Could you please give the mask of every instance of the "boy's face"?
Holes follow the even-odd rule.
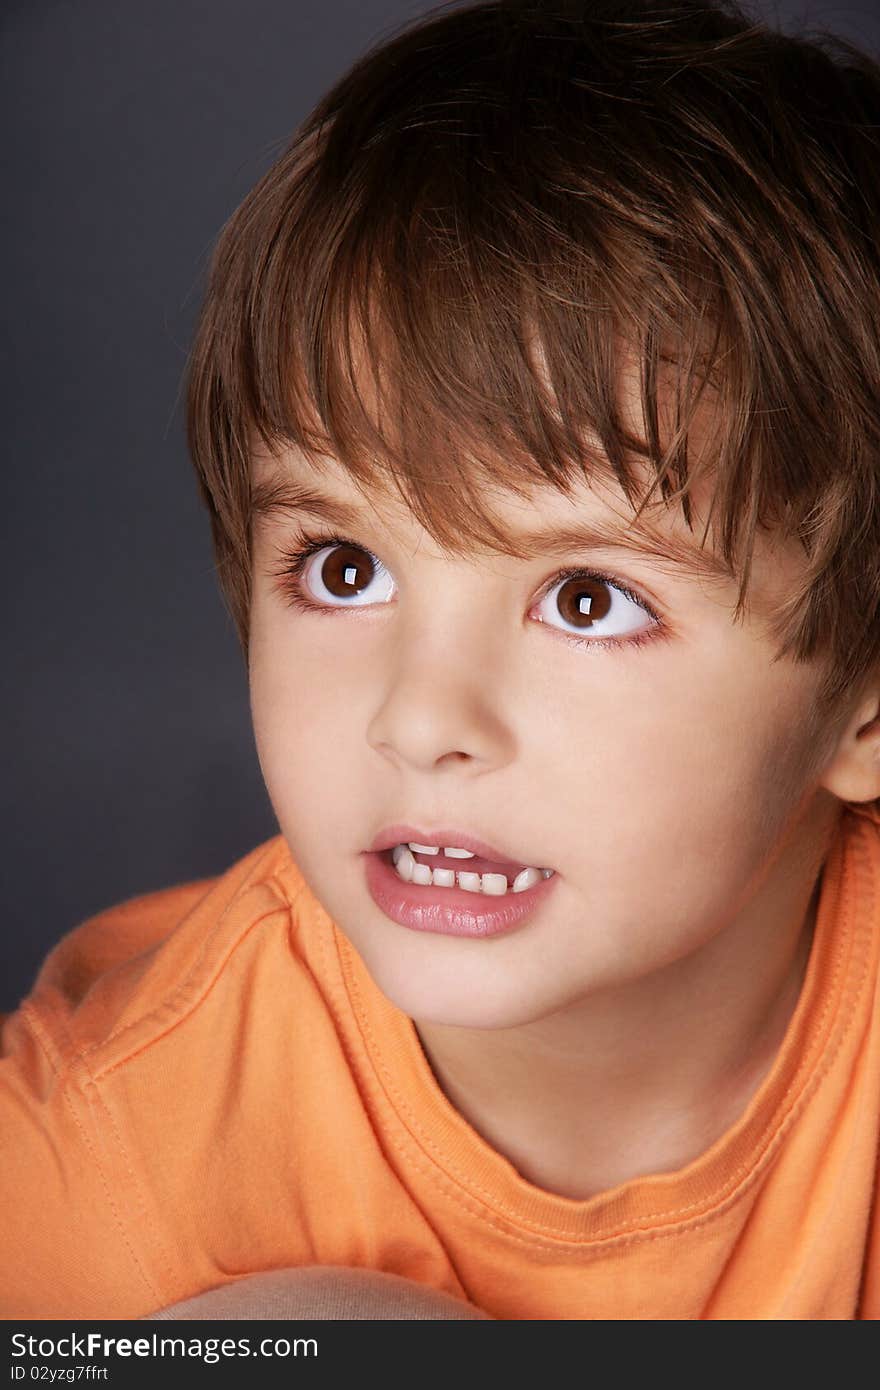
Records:
[[[267,788],[290,851],[313,891],[355,947],[385,996],[416,1020],[477,1028],[513,1027],[568,1009],[605,987],[633,983],[702,947],[747,913],[774,912],[760,894],[781,845],[815,813],[814,734],[807,719],[819,675],[814,669],[779,660],[757,605],[738,626],[731,623],[737,581],[693,578],[652,557],[598,548],[524,561],[495,554],[477,562],[443,556],[412,516],[385,500],[380,512],[368,505],[337,464],[317,472],[293,449],[278,462],[256,458],[256,476],[283,473],[359,510],[361,521],[340,533],[382,561],[355,607],[330,594],[321,578],[331,551],[311,560],[301,586],[325,611],[294,609],[277,577],[296,522],[312,530],[312,517],[279,513],[256,522],[249,675],[256,741]],[[528,865],[553,867],[558,879],[544,903],[521,926],[484,939],[413,930],[390,919],[370,896],[365,876],[366,852],[380,830],[397,822],[462,828]],[[543,489],[529,505],[512,495],[493,512],[512,531],[570,527],[575,522],[629,523],[632,510],[612,485],[580,488],[573,501]],[[587,645],[579,644],[557,575],[573,567],[599,570],[651,605],[660,622],[619,590],[598,590],[614,602]],[[758,540],[753,563],[754,604],[787,592],[798,560]],[[704,517],[698,506],[693,535],[677,511],[661,509],[666,533],[695,543]],[[841,803],[821,792],[825,817]],[[624,645],[603,647],[596,638],[617,635]]]

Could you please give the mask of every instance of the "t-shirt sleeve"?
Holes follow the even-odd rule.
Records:
[[[119,903],[79,925],[56,943],[43,962],[31,993],[14,1012],[0,1015],[0,1319],[134,1316],[160,1305],[163,1296],[149,1276],[141,1247],[149,1234],[150,1218],[143,1210],[143,1195],[128,1168],[120,1135],[120,1118],[111,1111],[106,1087],[96,1085],[92,1069],[117,1015],[113,983],[118,978],[120,999],[130,994],[143,963],[205,893],[211,881],[200,881]]]
[[[38,1009],[27,1003],[2,1021],[0,1057],[0,1318],[46,1319],[112,1315],[115,1289],[143,1287],[144,1307],[156,1303],[124,1222],[121,1206],[125,1194],[115,1191],[105,1149],[108,1117],[100,1115],[102,1103],[81,1060],[63,1055],[44,1029]]]

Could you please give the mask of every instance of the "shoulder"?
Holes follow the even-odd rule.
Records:
[[[167,1024],[169,1012],[182,1005],[187,990],[197,990],[199,980],[211,972],[258,921],[274,913],[290,914],[290,893],[282,890],[277,874],[281,864],[291,865],[286,845],[280,835],[255,848],[220,875],[163,888],[110,906],[69,931],[45,957],[30,993],[14,1012],[0,1019],[0,1061],[21,1051],[25,1034],[31,1037],[36,1050],[44,1053],[56,1079],[79,1059],[91,1058],[89,1069],[117,1063],[127,1048],[143,1045],[160,1018]]]
[[[0,1189],[16,1195],[5,1211],[0,1240],[0,1317],[137,1316],[168,1302],[185,1261],[178,1250],[181,1228],[195,1203],[191,1146],[215,1144],[211,1121],[225,1108],[227,1091],[241,1091],[242,1042],[242,1016],[256,993],[265,1002],[287,962],[286,999],[307,975],[297,954],[298,874],[281,837],[259,846],[218,877],[186,883],[127,900],[90,918],[65,936],[45,959],[32,990],[17,1010],[0,1022]]]

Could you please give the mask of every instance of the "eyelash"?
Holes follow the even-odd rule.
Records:
[[[308,598],[301,589],[300,582],[308,560],[322,549],[335,545],[352,547],[361,550],[379,564],[378,557],[366,547],[348,538],[317,528],[309,532],[298,526],[293,530],[292,543],[281,551],[281,567],[268,572],[279,581],[278,588],[285,600],[298,611],[334,615],[346,611],[345,606],[323,605]],[[647,612],[653,620],[653,627],[622,637],[580,638],[560,630],[558,634],[579,647],[627,648],[641,646],[659,636],[665,636],[665,625],[651,605],[640,595],[632,591],[611,575],[586,567],[572,567],[560,570],[546,588],[547,593],[561,582],[576,578],[597,580],[620,592]]]

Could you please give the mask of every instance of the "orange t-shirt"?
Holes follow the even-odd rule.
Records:
[[[259,847],[220,877],[140,897],[106,911],[70,932],[48,955],[29,998],[3,1023],[0,1059],[0,1314],[7,1319],[135,1318],[255,1271],[311,1264],[349,1265],[394,1272],[470,1300],[499,1319],[876,1319],[880,1310],[880,1225],[876,1187],[880,1101],[880,818],[875,807],[846,807],[824,868],[813,945],[801,996],[774,1064],[740,1120],[703,1155],[680,1171],[634,1179],[586,1201],[561,1197],[530,1184],[463,1119],[438,1087],[411,1020],[382,996],[355,951],[313,897],[280,836]]]

